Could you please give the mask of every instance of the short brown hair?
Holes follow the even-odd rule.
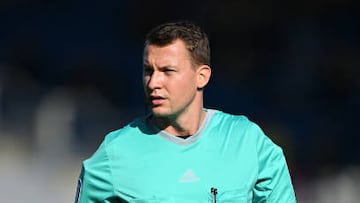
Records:
[[[177,22],[164,23],[158,26],[153,29],[146,35],[145,44],[145,49],[147,45],[166,46],[178,39],[182,40],[185,44],[187,49],[189,52],[193,62],[196,65],[210,65],[210,49],[208,37],[206,33],[197,25],[191,22],[187,21],[181,21]]]

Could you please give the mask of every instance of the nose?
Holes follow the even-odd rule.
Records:
[[[145,76],[145,81],[147,88],[149,88],[151,90],[157,89],[161,87],[162,79],[162,77],[160,73],[156,71],[152,72],[154,73]]]

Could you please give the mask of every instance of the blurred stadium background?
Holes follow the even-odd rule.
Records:
[[[152,1],[131,0],[125,1],[57,0],[0,0],[0,202],[13,202],[56,203],[73,202],[77,180],[82,161],[93,153],[107,132],[118,128],[146,111],[143,101],[141,78],[143,37],[150,28],[162,22],[179,19],[193,20],[203,26],[211,39],[213,76],[211,83],[205,91],[206,106],[229,112],[246,115],[261,126],[274,141],[283,147],[287,157],[299,203],[354,203],[359,201],[360,161],[359,114],[360,90],[360,25],[359,10],[347,0],[264,1],[260,2],[227,0],[190,1],[186,0],[175,2],[162,0]]]

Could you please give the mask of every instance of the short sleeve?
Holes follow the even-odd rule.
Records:
[[[258,179],[254,188],[254,202],[259,203],[295,203],[296,201],[295,195],[290,175],[286,161],[285,156],[281,148],[272,142],[263,132],[259,127],[258,132],[258,143],[257,147],[259,167],[258,175]]]
[[[77,193],[75,203],[87,203],[104,202],[108,202],[108,199],[114,196],[114,190],[112,180],[112,175],[106,150],[106,144],[102,143],[98,150],[95,152],[91,158],[83,162],[82,169],[79,177],[78,184]]]

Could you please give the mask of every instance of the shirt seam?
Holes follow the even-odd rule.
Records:
[[[107,165],[109,166],[110,174],[109,174],[111,178],[111,183],[113,195],[115,196],[116,194],[114,182],[115,178],[114,180],[113,170],[112,166],[110,162],[111,161],[108,151],[108,146],[107,148],[108,143],[106,141],[105,144],[105,150],[107,161],[108,162]]]

